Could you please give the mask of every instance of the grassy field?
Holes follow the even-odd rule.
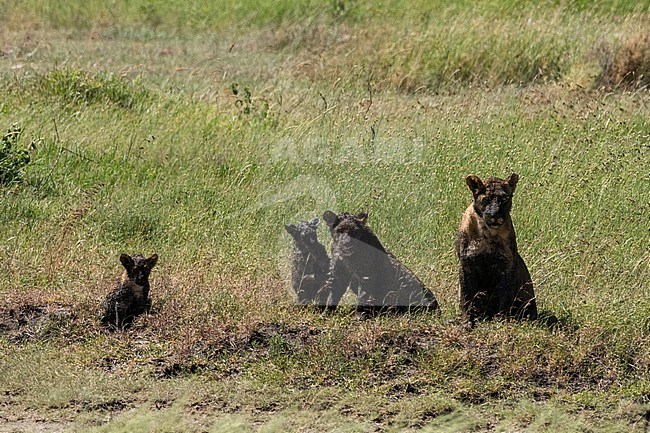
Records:
[[[454,432],[648,432],[650,423],[650,3],[617,1],[519,2],[500,0],[473,2],[290,0],[252,2],[132,2],[0,0],[0,131],[4,148],[0,157],[0,432],[22,431],[87,432],[409,431]],[[325,211],[369,211],[369,223],[384,244],[428,285],[441,303],[441,313],[357,320],[349,305],[328,317],[295,306],[289,280],[290,240],[282,226],[321,215]],[[459,320],[454,232],[472,195],[463,182],[467,174],[505,177],[516,171],[520,176],[512,212],[520,250],[530,269],[543,319],[533,323],[489,322],[470,330]],[[151,277],[153,310],[124,332],[108,333],[97,323],[98,307],[122,270],[117,257],[123,252],[160,255]],[[321,226],[320,239],[328,246],[329,234]]]

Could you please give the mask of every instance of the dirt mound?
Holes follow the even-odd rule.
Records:
[[[76,317],[72,307],[54,303],[39,305],[25,304],[10,308],[0,308],[0,336],[6,336],[13,341],[21,341],[37,339],[45,339],[60,334],[61,329],[69,327]]]
[[[237,375],[243,371],[245,363],[255,359],[267,358],[271,353],[283,352],[292,353],[299,352],[305,348],[318,342],[318,338],[322,331],[308,326],[293,326],[280,322],[260,322],[244,329],[227,329],[220,338],[203,344],[198,344],[190,350],[180,351],[167,357],[163,357],[152,360],[155,367],[154,376],[160,378],[168,378],[186,374],[191,374],[201,371],[210,371],[219,370],[222,375],[226,376]],[[219,359],[229,358],[236,360],[228,368],[216,367],[215,362],[220,365]]]

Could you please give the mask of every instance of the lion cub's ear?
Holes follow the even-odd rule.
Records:
[[[125,253],[122,253],[119,258],[120,262],[122,263],[123,267],[129,271],[131,271],[135,266],[135,264],[131,256]]]
[[[323,219],[326,223],[331,230],[339,221],[339,219],[337,215],[333,212],[329,210],[326,210],[323,215]]]
[[[472,174],[467,176],[465,180],[467,185],[472,192],[474,196],[478,195],[485,191],[485,187],[482,181],[478,176]]]
[[[518,182],[519,177],[517,173],[512,173],[506,180],[506,182],[511,186],[513,193]]]
[[[147,259],[147,263],[150,268],[153,268],[156,264],[158,260],[158,256],[157,254],[153,254]]]

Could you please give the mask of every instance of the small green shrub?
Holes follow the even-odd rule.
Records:
[[[238,110],[240,117],[254,117],[263,120],[268,118],[272,118],[273,114],[270,108],[269,102],[264,97],[254,97],[249,87],[244,85],[243,89],[236,83],[231,83],[231,92],[236,99],[235,101],[235,105]]]
[[[151,94],[136,82],[102,72],[93,74],[82,70],[70,68],[54,69],[27,82],[26,88],[32,90],[38,95],[52,97],[66,104],[81,105],[92,105],[98,103],[109,103],[125,109],[134,109],[151,99]]]
[[[25,167],[30,163],[30,156],[27,150],[18,148],[19,141],[22,133],[22,128],[14,124],[2,137],[0,144],[0,185],[5,186],[19,182],[22,178]],[[32,141],[32,146],[35,144]]]

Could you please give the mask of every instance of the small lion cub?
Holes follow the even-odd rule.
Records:
[[[356,215],[345,212],[338,214],[327,210],[323,216],[330,230],[332,238],[332,254],[327,285],[322,289],[321,299],[327,299],[327,308],[335,308],[348,287],[357,295],[356,311],[362,316],[373,315],[383,312],[397,312],[395,313],[438,310],[438,304],[434,295],[417,276],[384,247],[367,223],[367,212]]]
[[[138,254],[131,256],[127,254],[121,254],[119,259],[125,269],[120,278],[115,289],[106,296],[102,306],[103,311],[100,321],[104,324],[120,330],[131,325],[134,318],[143,313],[149,311],[151,304],[149,297],[149,274],[158,261],[158,255],[154,254],[148,258]]]
[[[472,323],[478,318],[491,318],[495,316],[537,319],[537,309],[532,280],[526,265],[518,251],[514,227],[510,215],[513,194],[518,181],[518,174],[512,173],[507,179],[493,178],[481,179],[474,175],[467,176],[466,182],[473,195],[473,201],[463,214],[456,241],[456,252],[460,262],[459,277],[459,288],[460,308]]]
[[[330,259],[324,246],[318,241],[317,230],[320,220],[316,218],[308,222],[304,220],[295,225],[285,225],[285,230],[293,237],[293,250],[291,260],[291,268],[292,286],[300,305],[309,305],[314,304],[317,294],[326,283],[330,265]]]

